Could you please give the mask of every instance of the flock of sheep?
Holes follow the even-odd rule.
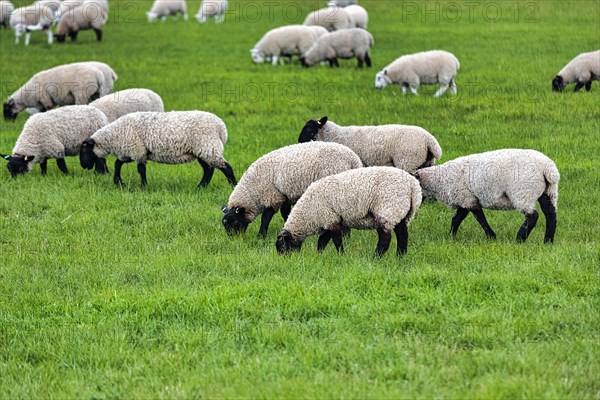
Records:
[[[496,238],[486,219],[482,209],[519,210],[526,217],[517,234],[517,241],[525,241],[538,221],[537,202],[546,218],[545,243],[552,242],[555,236],[559,173],[552,159],[534,150],[505,149],[461,157],[436,166],[443,150],[434,136],[421,127],[402,125],[361,126],[340,126],[326,117],[309,121],[300,129],[299,142],[270,152],[252,163],[238,183],[230,165],[222,155],[229,135],[225,124],[216,114],[200,111],[165,111],[161,97],[149,89],[132,89],[111,93],[118,76],[109,65],[99,62],[80,62],[55,67],[38,73],[7,99],[3,106],[4,118],[14,120],[21,111],[34,113],[26,122],[11,155],[3,155],[13,176],[30,171],[36,162],[46,174],[48,159],[55,158],[62,173],[68,173],[64,157],[79,155],[81,167],[107,174],[106,157],[115,155],[114,183],[122,185],[121,170],[123,163],[136,162],[142,185],[147,185],[146,164],[148,160],[170,165],[198,161],[204,172],[198,187],[208,186],[216,167],[223,173],[233,188],[227,205],[223,206],[222,224],[229,234],[244,232],[249,224],[262,215],[259,235],[266,236],[271,219],[279,211],[286,222],[276,241],[277,252],[282,253],[300,249],[307,236],[318,234],[319,252],[332,240],[338,252],[343,251],[343,233],[351,229],[376,229],[379,237],[374,255],[381,256],[389,249],[393,231],[397,237],[397,255],[405,254],[408,242],[408,227],[425,197],[434,198],[457,210],[451,222],[451,234],[455,236],[461,223],[471,212],[489,238]],[[255,62],[270,60],[275,65],[281,57],[298,55],[305,65],[342,58],[340,47],[331,45],[337,43],[353,46],[367,33],[363,28],[349,27],[330,32],[296,24],[268,32],[251,52]],[[456,94],[455,76],[460,62],[451,54],[441,50],[400,57],[377,74],[376,87],[397,83],[415,93],[420,84],[440,83],[439,96],[448,88]],[[579,55],[558,73],[553,82],[553,89],[562,91],[567,83],[577,82],[576,91],[600,78],[600,51]],[[156,0],[151,10],[153,19],[165,17],[167,11],[156,7],[165,1]],[[371,65],[367,52],[353,52],[354,57]],[[321,56],[310,56],[315,46],[330,47]],[[325,10],[343,10],[334,4]],[[297,46],[288,46],[290,41],[297,40]],[[319,21],[314,15],[306,20]],[[374,42],[367,32],[369,44]],[[287,35],[272,34],[287,31]]]

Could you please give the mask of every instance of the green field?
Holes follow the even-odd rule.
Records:
[[[380,260],[371,258],[378,237],[374,231],[355,231],[345,244],[346,254],[339,256],[332,245],[318,255],[315,236],[306,241],[302,251],[285,258],[277,255],[273,243],[284,222],[276,215],[265,241],[257,237],[258,223],[251,224],[245,235],[229,239],[220,223],[221,208],[232,190],[218,170],[206,190],[195,189],[202,173],[198,164],[174,165],[148,164],[148,187],[142,189],[133,163],[123,167],[124,186],[118,189],[109,177],[82,170],[76,157],[66,160],[72,175],[64,177],[50,160],[45,178],[37,165],[30,174],[13,180],[3,164],[0,173],[0,398],[541,398],[600,399],[600,229],[596,202],[600,196],[600,82],[594,82],[591,93],[552,93],[550,80],[575,55],[600,48],[600,1],[425,2],[360,0],[370,14],[369,29],[375,37],[372,69],[356,70],[356,61],[340,61],[341,68],[317,67],[254,65],[248,51],[269,28],[301,22],[307,13],[326,1],[231,2],[225,23],[199,25],[193,17],[200,1],[189,1],[190,21],[145,22],[150,1],[113,1],[101,44],[92,31],[80,32],[77,43],[46,45],[44,34],[34,31],[30,46],[15,45],[13,31],[0,30],[0,81],[2,101],[37,71],[68,62],[97,60],[109,63],[118,73],[117,89],[144,87],[160,93],[168,110],[206,110],[221,116],[230,131],[225,153],[238,178],[255,159],[271,150],[296,142],[305,120],[326,116],[341,125],[398,123],[422,126],[437,137],[443,149],[442,162],[467,154],[510,147],[539,149],[555,161],[560,171],[558,225],[554,245],[543,245],[544,218],[524,245],[514,241],[523,217],[519,212],[486,212],[499,240],[490,242],[472,216],[464,222],[455,241],[448,234],[453,211],[439,203],[425,202],[411,225],[408,254],[399,260],[391,250]],[[457,77],[458,97],[432,98],[437,86],[421,87],[419,96],[402,96],[398,86],[374,90],[374,74],[401,54],[438,48],[453,52],[462,63]],[[22,113],[15,123],[0,121],[0,152],[9,154],[27,118]]]

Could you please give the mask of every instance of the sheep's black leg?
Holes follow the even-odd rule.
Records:
[[[328,62],[330,67],[333,67],[334,66],[333,59],[329,59],[327,60]]]
[[[330,230],[326,230],[319,236],[317,246],[317,250],[318,252],[322,252],[326,247],[332,237],[332,233]]]
[[[291,211],[292,204],[288,201],[284,202],[280,209],[280,212],[284,222],[288,220],[287,219]]]
[[[365,55],[365,59],[367,67],[370,68],[372,66],[372,62],[368,52],[366,52]]]
[[[96,34],[97,41],[101,41],[102,39],[102,30],[100,29],[94,29],[94,30]]]
[[[339,67],[339,64],[337,58],[334,58],[333,60],[333,64],[335,67]]]
[[[57,165],[59,169],[63,174],[68,175],[69,173],[68,169],[65,162],[64,158],[58,158],[57,161]]]
[[[407,251],[408,237],[408,229],[407,224],[404,218],[400,223],[395,226],[394,229],[396,235],[397,243],[397,251],[396,255],[399,256],[405,255]]]
[[[106,164],[106,159],[104,158],[98,158],[95,162],[95,173],[98,174],[105,174],[109,172],[109,170]]]
[[[268,227],[275,213],[275,211],[273,208],[269,207],[264,210],[262,214],[261,223],[260,228],[258,234],[263,238],[265,238],[267,234]]]
[[[138,163],[137,165],[137,169],[141,179],[141,185],[143,186],[147,186],[146,171],[146,164],[144,163]]]
[[[489,239],[496,239],[496,235],[488,223],[486,218],[482,210],[480,209],[474,209],[476,210],[471,210],[476,219],[483,229]]]
[[[201,166],[203,169],[203,176],[201,180],[198,185],[198,188],[206,187],[210,182],[213,176],[214,172],[214,168],[209,165],[204,161],[202,159],[198,158],[198,162]]]
[[[47,159],[45,159],[40,163],[41,173],[42,175],[46,175],[47,173]]]
[[[363,59],[361,57],[357,57],[358,63],[357,68],[362,68],[363,66]]]
[[[73,31],[69,33],[69,35],[71,39],[72,42],[75,42],[77,38],[78,34],[78,31]]]
[[[546,230],[545,234],[544,243],[552,243],[553,241],[556,229],[556,210],[549,197],[547,194],[543,194],[538,200],[540,204],[541,208],[546,220]]]
[[[380,226],[377,231],[379,238],[377,246],[375,251],[374,257],[382,257],[387,251],[390,245],[391,241],[391,232],[385,230]]]
[[[351,228],[344,226],[342,226],[341,230],[343,238],[350,238],[351,234]]]
[[[451,228],[450,232],[453,238],[456,236],[458,230],[460,225],[467,216],[468,216],[469,210],[468,210],[464,208],[458,208],[455,215],[453,216],[451,224]]]
[[[343,242],[342,237],[342,230],[340,229],[333,229],[335,230],[331,230],[331,234],[332,240],[335,246],[338,253],[339,254],[343,254],[344,252]]]
[[[591,90],[592,82],[591,78],[585,85],[585,87],[586,91],[590,92]]]
[[[575,92],[576,92],[580,91],[583,86],[584,88],[584,83],[583,83],[579,81],[577,81],[574,91]]]
[[[227,163],[225,163],[225,167],[218,167],[218,168],[225,176],[230,184],[234,187],[236,186],[237,182],[232,167]]]
[[[124,162],[118,159],[116,159],[115,164],[115,171],[113,180],[116,185],[122,185],[123,182],[121,176],[121,169]]]
[[[519,230],[517,234],[517,239],[516,237],[517,242],[525,242],[534,227],[537,223],[538,218],[538,214],[535,210],[529,214],[525,214],[525,220]]]

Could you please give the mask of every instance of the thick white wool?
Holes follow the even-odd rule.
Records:
[[[374,43],[373,36],[368,32],[363,29],[357,28],[344,29],[329,33],[320,37],[304,55],[304,60],[307,65],[313,65],[323,61],[340,58],[345,59],[356,57],[360,59],[364,59],[370,48]]]
[[[135,112],[149,111],[164,112],[164,107],[163,102],[160,96],[151,90],[138,88],[139,89],[129,89],[116,92],[102,97],[89,104],[99,109],[107,116],[109,122],[112,122],[125,115]]]
[[[306,18],[303,24],[306,25],[317,25],[325,27],[329,31],[351,28],[354,26],[353,21],[349,14],[343,8],[335,6],[320,9],[310,13]]]

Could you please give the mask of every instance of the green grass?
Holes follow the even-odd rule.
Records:
[[[600,389],[599,246],[600,230],[598,222],[600,131],[600,85],[595,81],[591,93],[552,93],[550,80],[575,54],[600,48],[600,3],[593,1],[481,2],[412,2],[360,0],[370,12],[369,28],[375,38],[372,70],[355,70],[355,61],[341,61],[341,68],[253,65],[248,51],[268,28],[302,21],[304,14],[326,1],[233,3],[224,25],[199,24],[194,20],[148,24],[144,17],[150,1],[111,2],[111,16],[102,43],[96,43],[93,32],[81,32],[77,43],[46,45],[44,35],[34,31],[30,47],[15,46],[13,31],[0,30],[0,93],[3,100],[37,71],[65,62],[99,60],[110,63],[119,74],[118,89],[147,86],[161,94],[168,110],[209,110],[225,119],[230,137],[224,153],[239,177],[256,157],[296,141],[305,120],[325,115],[342,125],[399,123],[421,125],[438,138],[446,161],[462,155],[506,147],[536,148],[555,160],[561,174],[556,244],[543,246],[543,217],[525,245],[513,241],[523,218],[518,212],[487,212],[499,240],[490,243],[472,216],[465,220],[456,241],[448,236],[452,211],[439,203],[425,202],[410,228],[409,255],[398,260],[390,250],[381,261],[370,258],[377,240],[374,231],[353,232],[342,257],[332,247],[317,255],[315,237],[309,239],[299,254],[277,257],[273,243],[284,222],[275,216],[267,240],[257,239],[258,223],[251,224],[246,235],[230,239],[220,225],[221,208],[232,190],[218,171],[207,189],[195,190],[202,173],[198,165],[148,165],[149,188],[141,189],[134,165],[124,166],[124,188],[115,188],[110,177],[83,171],[74,157],[67,161],[72,175],[64,178],[51,160],[46,178],[35,168],[32,173],[14,180],[3,166],[0,171],[0,392],[1,398],[406,398],[547,398],[598,399]],[[398,85],[378,92],[373,87],[375,73],[401,54],[436,48],[450,50],[462,61],[457,80],[459,95],[433,99],[436,87],[422,87],[418,97],[401,95]],[[0,121],[0,152],[9,153],[27,118],[21,114],[15,123]],[[195,13],[200,1],[189,1],[190,15]]]

